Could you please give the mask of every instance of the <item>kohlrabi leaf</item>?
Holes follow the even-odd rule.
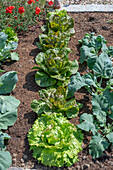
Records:
[[[106,89],[103,94],[107,99],[110,105],[113,105],[113,92],[109,92],[111,91],[108,89]]]
[[[108,149],[109,143],[107,141],[101,134],[97,133],[97,135],[93,136],[90,142],[89,147],[89,154],[91,154],[93,158],[94,159],[98,158],[103,154],[103,150],[104,152],[107,147]]]
[[[110,109],[111,109],[111,113],[109,113],[109,117],[113,120],[113,104]]]
[[[80,129],[87,131],[92,131],[92,132],[94,136],[97,131],[95,126],[94,123],[93,115],[85,113],[81,115],[80,120],[81,124],[77,125]]]
[[[19,56],[18,53],[14,52],[12,52],[11,55],[11,60],[19,61],[17,60],[19,60]]]
[[[93,71],[95,76],[100,77],[102,76],[102,78],[112,78],[113,74],[113,71],[112,62],[108,56],[104,51],[102,54],[101,52],[101,54],[96,61],[95,66],[94,64]]]
[[[76,75],[72,76],[70,82],[68,86],[68,97],[70,97],[74,96],[74,92],[75,92],[81,88],[82,87],[86,85],[84,78],[81,76],[79,72],[77,72]]]
[[[109,105],[108,101],[105,96],[95,95],[94,95],[92,99],[92,105],[93,115],[95,115],[99,122],[101,126],[105,126],[104,125],[106,122],[106,112],[107,112],[109,108]]]
[[[2,170],[6,170],[11,166],[12,162],[11,156],[9,152],[7,151],[0,151],[0,169]]]
[[[90,87],[90,86],[94,86],[96,89],[97,86],[95,82],[94,76],[90,73],[85,74],[82,78],[84,78],[86,85]]]
[[[106,137],[108,138],[109,142],[113,144],[113,132],[111,132],[107,134]]]
[[[17,72],[15,71],[11,71],[9,72],[8,72],[4,74],[0,77],[0,85],[2,82],[2,85],[0,87],[0,94],[5,94],[9,93],[14,89],[16,84],[18,80],[17,76]]]
[[[5,45],[6,45],[6,41],[8,36],[3,32],[0,32],[0,50],[4,49]]]
[[[8,126],[12,126],[15,122],[17,118],[17,107],[19,106],[20,102],[20,101],[16,99],[12,96],[0,96],[0,129],[7,129]]]

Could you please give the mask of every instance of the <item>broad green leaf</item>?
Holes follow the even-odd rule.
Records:
[[[90,73],[85,74],[82,78],[84,78],[85,82],[87,86],[94,86],[96,89],[97,85],[95,84],[95,80],[92,74]]]
[[[7,151],[0,151],[0,169],[2,170],[6,170],[11,166],[12,162],[11,156],[9,152]]]
[[[16,52],[12,52],[11,55],[11,60],[19,61],[17,60],[19,60],[19,56]]]
[[[13,71],[9,71],[11,72],[8,72],[4,74],[0,77],[0,85],[2,82],[2,85],[0,87],[0,94],[5,94],[9,93],[14,89],[16,84],[18,80],[17,76],[17,72]]]
[[[1,50],[5,47],[7,38],[7,36],[4,32],[0,32],[0,50]]]
[[[70,82],[68,86],[68,97],[70,97],[74,96],[74,92],[75,92],[81,88],[82,87],[86,85],[84,78],[82,77],[81,76],[79,72],[77,72],[76,75],[72,76]]]
[[[81,124],[77,125],[80,129],[87,131],[92,131],[92,132],[94,136],[97,131],[95,126],[93,122],[94,122],[93,117],[93,115],[85,113],[81,115],[80,120]]]
[[[92,138],[89,145],[89,154],[91,154],[93,158],[94,159],[98,158],[103,154],[103,150],[104,152],[107,147],[108,149],[109,144],[105,138],[103,138],[103,136],[101,134],[97,133],[97,135],[92,137]]]
[[[87,46],[83,45],[80,50],[81,53],[80,58],[80,63],[82,64],[87,58],[89,54],[91,55],[95,55],[91,53],[91,48],[90,48]]]
[[[108,138],[109,142],[111,142],[113,145],[113,132],[111,132],[105,136]]]
[[[69,69],[71,73],[71,74],[75,74],[78,70],[78,64],[77,60],[73,60],[75,61],[69,61],[70,67],[69,65],[70,68]]]
[[[93,113],[96,117],[101,125],[101,126],[105,126],[104,125],[106,122],[106,112],[107,112],[109,108],[109,104],[108,101],[105,96],[94,95],[92,99],[92,107]]]
[[[36,101],[38,100],[33,100],[31,103],[31,107],[33,111],[37,113],[39,115],[43,113],[44,113],[45,108],[45,104],[46,104],[44,101],[40,100]]]
[[[113,73],[113,71],[112,62],[108,56],[104,51],[102,54],[101,52],[101,54],[96,61],[96,62],[93,68],[94,75],[98,76],[96,77],[101,77],[102,76],[104,78],[111,78]]]
[[[113,120],[113,106],[111,106],[110,110],[111,108],[111,113],[109,113],[109,117]]]
[[[42,87],[48,87],[54,85],[56,82],[56,80],[52,78],[47,74],[43,72],[37,72],[35,75],[35,80],[38,85]]]
[[[107,99],[110,105],[113,105],[113,92],[110,92],[109,89],[106,89],[103,94]]]

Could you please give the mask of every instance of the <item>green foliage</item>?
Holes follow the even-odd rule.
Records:
[[[28,138],[30,146],[30,149],[33,150],[33,157],[36,158],[37,158],[37,160],[47,166],[54,166],[61,167],[65,165],[68,166],[70,166],[77,161],[78,161],[77,156],[78,152],[79,152],[82,150],[81,145],[83,137],[81,131],[78,131],[76,127],[72,124],[65,118],[60,114],[57,114],[55,113],[51,115],[43,115],[35,121],[35,123],[30,130],[28,134]]]
[[[9,93],[14,89],[16,84],[18,80],[17,76],[17,72],[13,71],[9,71],[11,72],[8,72],[4,74],[0,77],[0,94],[5,94]]]
[[[49,12],[47,15],[47,21],[46,25],[44,25],[42,29],[43,29],[45,33],[47,33],[51,30],[55,31],[53,32],[59,32],[57,31],[64,32],[67,34],[69,34],[69,36],[72,36],[75,32],[74,27],[73,29],[74,25],[74,21],[73,18],[71,18],[68,14],[67,16],[67,12],[66,10],[58,11],[60,10],[55,10],[53,14],[53,12]]]
[[[61,113],[64,115],[65,115],[69,118],[76,117],[78,115],[79,111],[79,107],[76,102],[75,98],[66,100],[67,98],[67,89],[61,86],[60,85],[57,89],[55,88],[51,88],[47,90],[43,89],[40,92],[39,90],[39,95],[41,98],[41,99],[37,101],[38,100],[33,100],[31,103],[31,107],[33,111],[37,113],[39,115],[43,114],[44,113],[49,115],[55,112],[58,113],[60,112]]]
[[[94,64],[95,66],[96,61],[100,55],[101,55],[105,56],[103,55],[111,56],[112,52],[113,54],[113,49],[112,47],[108,47],[106,46],[107,42],[103,36],[102,35],[94,36],[94,33],[89,34],[87,33],[86,33],[84,38],[81,40],[78,41],[83,44],[82,45],[82,46],[80,50],[81,50],[80,62],[83,63],[84,61],[88,61],[87,62],[89,69],[91,69],[92,71]]]
[[[40,44],[38,41],[36,44],[38,48],[44,52],[45,52],[50,49],[59,48],[67,47],[70,39],[70,35],[64,32],[62,33],[59,31],[55,32],[52,30],[51,30],[47,33],[49,34],[40,34],[39,37]]]
[[[20,101],[16,99],[12,96],[6,96],[0,95],[0,168],[1,170],[5,170],[9,168],[11,166],[12,162],[11,156],[9,152],[4,150],[6,150],[6,148],[4,144],[4,140],[9,139],[10,139],[10,136],[7,134],[2,132],[1,130],[5,130],[10,126],[14,125],[15,122],[17,118],[17,107],[19,106],[20,102]],[[4,74],[0,77],[0,94],[5,94],[9,93],[14,89],[18,79],[17,77],[17,73],[15,71],[11,71]],[[1,72],[3,72],[2,69]]]
[[[42,87],[47,87],[60,83],[60,82],[63,83],[67,81],[67,85],[69,83],[70,77],[71,75],[76,73],[78,69],[78,64],[76,60],[72,61],[71,62],[68,58],[68,55],[70,51],[70,49],[68,48],[64,48],[60,49],[57,48],[48,50],[44,53],[39,53],[36,57],[36,63],[40,66],[38,67],[32,67],[35,69],[37,68],[38,70],[35,76],[35,80],[38,85]]]
[[[8,28],[6,29],[1,32],[0,33],[0,63],[4,61],[5,60],[9,59],[10,57],[10,59],[18,61],[19,60],[19,56],[17,55],[18,54],[13,52],[12,54],[10,51],[15,50],[17,48],[18,44],[18,39],[16,33],[14,33],[14,30],[10,28]]]

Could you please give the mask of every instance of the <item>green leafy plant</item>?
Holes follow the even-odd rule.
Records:
[[[94,94],[98,94],[102,93],[107,89],[112,89],[113,82],[113,71],[112,62],[111,60],[106,53],[102,53],[98,58],[96,61],[95,65],[93,67],[93,75],[92,73],[88,73],[83,76],[79,75],[81,74],[77,72],[76,75],[72,76],[71,79],[71,80],[68,86],[69,88],[69,97],[73,96],[75,91],[79,90],[82,87],[86,87],[86,88],[89,92],[89,93],[93,95]],[[106,80],[106,87],[103,87],[103,81]]]
[[[113,53],[113,48],[109,47],[106,46],[107,42],[103,36],[102,35],[94,36],[94,33],[89,34],[87,33],[86,33],[84,38],[81,40],[79,40],[79,43],[82,43],[82,47],[80,49],[81,53],[80,58],[80,63],[84,63],[82,62],[87,61],[87,64],[90,70],[91,69],[92,71],[94,64],[95,66],[96,61],[100,55],[101,52],[101,56],[102,55],[103,55],[102,53],[106,53],[106,55],[111,56],[111,49],[112,51],[112,55]]]
[[[107,149],[111,142],[112,145],[113,143],[113,121],[112,123],[113,117],[113,105],[111,105],[106,97],[106,95],[94,95],[92,99],[92,105],[93,115],[85,113],[81,115],[80,120],[81,124],[77,126],[81,129],[87,131],[91,131],[93,135],[89,145],[89,154],[91,154],[93,158],[93,159],[97,158],[101,156],[105,150],[106,149]],[[113,98],[112,96],[112,100],[113,102]]]
[[[38,70],[35,76],[35,80],[38,85],[42,87],[47,87],[52,86],[56,84],[60,84],[59,85],[64,83],[64,85],[68,84],[70,79],[70,77],[71,75],[76,73],[78,69],[78,64],[76,60],[72,61],[71,62],[68,58],[68,55],[70,51],[70,49],[68,48],[64,48],[60,49],[56,48],[54,49],[47,50],[45,53],[39,53],[36,57],[36,63],[40,66],[38,67],[36,66],[32,68],[34,69],[38,69]]]
[[[55,32],[52,30],[51,30],[47,33],[49,34],[40,34],[39,37],[39,41],[41,41],[36,43],[36,44],[38,48],[44,52],[45,52],[49,49],[60,48],[67,47],[70,39],[70,35],[65,33],[66,32],[61,33],[60,31]]]
[[[39,95],[41,98],[41,99],[37,101],[38,100],[33,100],[31,103],[31,107],[33,111],[37,113],[39,116],[44,113],[49,115],[55,112],[58,113],[60,112],[61,113],[69,118],[72,118],[77,116],[79,112],[79,104],[77,104],[75,98],[69,99],[67,101],[67,89],[61,86],[60,85],[57,89],[55,88],[51,88],[47,90],[43,89],[40,92],[39,90]]]
[[[82,149],[81,147],[83,136],[80,130],[79,130],[65,118],[60,114],[57,114],[55,113],[51,115],[44,115],[36,120],[34,124],[30,130],[28,134],[28,138],[30,146],[30,150],[33,150],[33,157],[37,159],[40,162],[47,166],[54,166],[61,167],[65,165],[67,166],[71,166],[74,163],[78,161],[77,157],[78,151],[79,153]]]
[[[18,44],[18,40],[17,36],[12,29],[8,28],[6,29],[1,32],[0,33],[0,62],[4,62],[2,61],[9,59],[18,61],[19,59],[19,57],[17,53],[15,52],[9,52],[15,50],[17,48]]]
[[[64,33],[64,32],[70,36],[72,36],[75,32],[74,27],[73,29],[74,25],[74,21],[73,18],[71,18],[68,14],[67,16],[67,12],[66,10],[58,11],[60,10],[55,10],[53,14],[53,12],[49,12],[47,15],[47,19],[46,17],[47,20],[46,25],[42,26],[42,31],[43,29],[44,33],[48,34],[49,31],[52,30],[55,32],[61,31],[59,32],[63,33]]]
[[[19,106],[20,102],[20,101],[16,99],[12,96],[3,96],[3,94],[6,94],[11,92],[15,87],[18,79],[17,77],[17,73],[15,71],[11,71],[4,74],[0,77],[0,169],[5,170],[9,168],[12,162],[11,156],[9,152],[4,150],[6,150],[6,148],[4,144],[4,140],[9,139],[10,139],[10,136],[7,134],[2,132],[2,130],[5,130],[9,127],[7,126],[12,126],[16,122],[17,116],[17,107]]]

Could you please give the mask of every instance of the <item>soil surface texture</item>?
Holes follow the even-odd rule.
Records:
[[[79,161],[72,166],[67,168],[67,167],[58,168],[56,167],[52,167],[50,168],[38,163],[32,156],[32,151],[29,151],[29,145],[28,141],[27,136],[29,130],[38,116],[31,110],[30,104],[33,99],[39,99],[39,95],[38,92],[41,88],[35,83],[35,76],[36,70],[32,70],[32,67],[36,65],[35,60],[36,55],[40,52],[37,48],[36,43],[38,41],[38,37],[41,32],[41,27],[44,22],[40,22],[38,27],[35,27],[28,32],[24,34],[18,34],[19,39],[19,43],[18,47],[16,51],[19,53],[20,59],[18,62],[6,63],[2,66],[5,71],[9,71],[13,70],[18,72],[18,82],[15,88],[11,94],[15,97],[20,100],[21,103],[18,108],[18,117],[16,122],[13,127],[9,127],[9,128],[6,132],[12,137],[8,142],[7,146],[7,150],[11,153],[13,162],[11,166],[18,167],[23,167],[24,169],[53,170],[61,169],[66,170],[78,169],[101,170],[113,170],[113,148],[107,149],[102,156],[98,159],[92,161],[92,156],[88,154],[88,145],[91,138],[90,133],[84,133],[83,150],[79,154]],[[76,59],[79,60],[80,54],[80,47],[78,41],[79,40],[84,37],[85,33],[89,33],[94,32],[98,35],[100,34],[104,36],[107,41],[108,46],[113,46],[113,24],[107,23],[108,20],[113,20],[113,13],[72,13],[68,15],[73,17],[75,24],[75,29],[76,33],[71,39],[68,47],[74,52],[69,54],[69,59],[72,60]],[[86,90],[82,88],[82,89],[75,93],[76,100],[81,103],[83,103],[83,107],[80,111],[78,117],[70,120],[70,122],[75,124],[79,124],[79,118],[82,113],[91,113],[91,97]],[[79,66],[79,72],[83,75],[89,71],[85,63]]]

